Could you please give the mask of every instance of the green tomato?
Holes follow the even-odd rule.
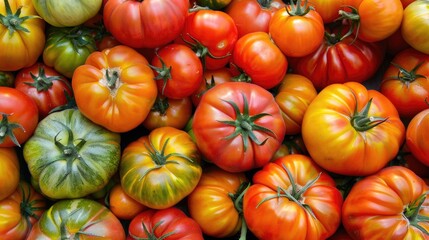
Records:
[[[49,198],[54,199],[77,198],[86,196],[102,189],[109,181],[118,169],[121,151],[120,142],[120,135],[110,131],[92,122],[81,114],[78,109],[68,109],[66,110],[52,113],[40,121],[33,135],[25,144],[23,150],[23,155],[33,180],[43,194]]]
[[[97,49],[94,37],[89,29],[82,26],[78,27],[65,27],[61,28],[51,27],[47,30],[48,35],[45,47],[43,53],[43,62],[50,67],[52,67],[60,73],[69,78],[71,78],[75,69],[79,66],[84,64],[88,56]]]
[[[54,0],[32,0],[34,7],[40,16],[48,23],[53,26],[60,27],[70,27],[77,26],[85,22],[94,16],[98,13],[102,5],[102,0],[60,0],[62,1]]]

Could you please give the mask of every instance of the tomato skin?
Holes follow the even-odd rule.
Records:
[[[123,45],[119,45],[112,48],[94,52],[89,56],[84,65],[78,67],[73,75],[72,82],[73,91],[75,95],[76,104],[81,112],[92,121],[103,126],[108,129],[115,132],[125,132],[135,128],[143,122],[147,116],[157,96],[157,90],[153,72],[148,65],[147,59],[133,49]],[[112,87],[108,87],[110,83]]]
[[[266,89],[270,89],[279,84],[285,75],[288,67],[288,62],[282,51],[272,42],[268,33],[262,32],[253,32],[240,37],[236,43],[232,53],[232,64],[240,69],[243,73],[246,79],[249,78],[251,83],[258,85]]]
[[[56,107],[61,106],[67,103],[67,99],[66,96],[73,96],[72,88],[68,80],[54,69],[45,65],[44,63],[39,62],[27,68],[23,68],[17,73],[14,84],[16,89],[17,89],[29,96],[35,101],[38,107],[39,119],[42,119],[48,115],[50,111]],[[35,85],[28,85],[33,84]]]
[[[334,173],[353,176],[361,176],[373,174],[382,168],[396,156],[405,138],[405,128],[394,105],[383,95],[375,90],[369,90],[362,84],[355,82],[349,82],[342,84],[332,84],[323,89],[310,104],[304,116],[302,127],[302,136],[306,147],[313,160],[323,168]]]
[[[422,1],[415,1],[411,3],[405,8],[401,28],[401,32],[404,39],[407,43],[417,50],[423,53],[429,54],[429,33],[427,30],[429,23],[427,16],[429,12],[429,1],[424,0]]]
[[[189,6],[189,0],[168,0],[164,1],[150,0],[141,1],[119,0],[109,0],[105,5],[103,11],[104,24],[109,32],[120,42],[125,45],[135,48],[154,48],[163,46],[178,37],[183,28]]]
[[[178,240],[184,240],[188,239],[203,240],[203,234],[198,224],[193,219],[189,217],[181,210],[175,207],[158,210],[152,209],[148,209],[142,212],[131,221],[128,230],[129,234],[127,239],[131,240],[136,239],[164,239],[163,237],[169,236],[165,239]],[[148,231],[148,234],[144,229],[145,226]]]
[[[205,93],[194,113],[192,127],[193,132],[199,149],[204,157],[226,171],[235,172],[240,172],[263,166],[269,161],[282,142],[285,135],[286,129],[281,113],[280,109],[271,93],[265,89],[255,84],[243,82],[227,82],[215,86]],[[263,128],[269,129],[269,131],[259,130],[257,126],[246,129],[232,125],[229,121],[235,122],[238,126],[250,124],[259,126]],[[256,141],[248,136],[253,133],[256,137]],[[238,109],[234,109],[234,103]],[[257,119],[248,119],[249,117]],[[261,141],[265,141],[263,145]]]
[[[11,12],[11,14],[6,13],[5,5],[5,1],[0,1],[0,14],[7,17],[16,13],[20,8],[21,10],[20,17],[22,22],[18,26],[28,30],[28,33],[15,27],[11,27],[12,31],[8,29],[7,25],[1,21],[0,22],[0,71],[16,71],[22,68],[31,66],[37,61],[44,48],[46,39],[45,32],[45,21],[38,16],[31,1],[32,0],[8,0]],[[23,21],[22,18],[28,17],[31,16],[36,16],[33,18],[29,18]],[[6,22],[9,20],[3,20]]]
[[[117,218],[125,220],[131,220],[141,212],[147,209],[147,207],[141,204],[126,194],[120,184],[115,184],[109,193],[109,204],[108,206],[111,211]]]
[[[396,55],[391,61],[392,64],[384,72],[380,86],[380,92],[388,98],[395,106],[402,118],[410,120],[410,119],[423,110],[429,108],[429,107],[426,101],[429,95],[429,55],[420,52],[412,48],[407,48]]]
[[[0,87],[0,114],[2,112],[0,124],[0,147],[10,147],[19,146],[30,138],[37,126],[39,121],[38,114],[38,109],[36,103],[31,98],[15,88],[7,87]],[[16,139],[15,143],[12,138],[12,135],[7,133],[8,131],[12,132]],[[18,124],[22,127],[14,127],[9,124]],[[5,115],[8,121],[5,124]]]
[[[429,228],[428,222],[417,219],[413,222],[405,216],[410,213],[406,212],[408,207],[417,207],[415,201],[424,194],[426,194],[428,188],[424,181],[410,170],[404,167],[398,166],[391,166],[383,169],[375,174],[366,177],[354,184],[344,202],[342,210],[342,223],[349,235],[354,239],[427,239],[427,235],[414,226],[417,222],[426,232]],[[424,196],[424,201],[421,209],[415,209],[421,217],[428,217],[427,207],[429,203],[428,197]]]
[[[323,20],[325,24],[334,22],[339,16],[338,11],[344,7],[347,0],[313,0],[308,2],[309,5],[314,7],[315,11],[317,11]]]
[[[244,218],[250,231],[259,239],[325,239],[333,234],[339,226],[341,222],[341,209],[343,201],[341,193],[336,187],[333,178],[323,171],[308,156],[297,154],[285,156],[267,164],[253,175],[252,181],[253,183],[244,194],[243,203]],[[299,189],[320,175],[313,185],[303,192],[297,202],[287,198],[283,191],[291,192],[292,186],[291,181],[286,171],[286,168],[290,171],[291,175]],[[307,209],[297,203],[308,205],[314,214],[314,218]]]
[[[427,132],[429,128],[429,109],[425,109],[413,117],[407,127],[406,132],[406,142],[409,149],[413,155],[420,161],[427,166],[429,166],[429,138]]]
[[[0,195],[0,201],[6,198],[12,194],[16,189],[19,183],[20,177],[20,166],[18,156],[15,148],[10,147],[1,147],[0,150],[0,190],[1,188]]]

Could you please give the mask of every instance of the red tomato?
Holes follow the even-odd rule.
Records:
[[[386,45],[386,49],[387,53],[391,56],[394,56],[400,52],[406,49],[411,47],[404,39],[402,35],[401,29],[400,28],[397,30],[385,40]]]
[[[178,37],[183,28],[189,6],[189,0],[166,0],[162,1],[152,0],[139,1],[123,0],[109,0],[104,6],[103,13],[104,23],[108,31],[120,42],[128,46],[135,48],[153,48],[163,46]]]
[[[16,189],[19,183],[20,177],[20,166],[18,156],[15,148],[10,147],[1,147],[0,150],[0,190],[1,188],[0,195],[0,201],[6,198],[12,194]]]
[[[26,94],[34,100],[37,105],[39,114],[39,119],[42,119],[48,115],[51,110],[59,106],[61,106],[67,103],[66,95],[72,96],[72,88],[69,82],[69,80],[52,68],[47,66],[43,63],[37,63],[30,67],[21,69],[17,74],[15,80],[15,88]]]
[[[147,207],[143,205],[126,194],[120,184],[116,184],[109,192],[108,205],[109,208],[114,215],[120,219],[127,220],[131,220],[141,212],[147,209]]]
[[[37,126],[38,122],[38,108],[35,102],[28,96],[22,92],[14,88],[8,87],[0,87],[0,112],[1,116],[0,123],[0,147],[10,147],[19,146],[30,138]]]
[[[427,166],[429,166],[429,133],[428,135],[429,127],[429,109],[426,109],[414,116],[408,125],[406,131],[406,142],[408,147],[411,152],[416,158]]]

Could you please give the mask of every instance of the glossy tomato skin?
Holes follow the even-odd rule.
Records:
[[[241,172],[260,167],[269,162],[274,153],[279,147],[285,135],[286,129],[279,107],[275,101],[273,95],[265,89],[255,84],[243,82],[227,82],[215,86],[205,93],[194,113],[192,127],[193,132],[198,146],[203,156],[221,168],[228,171],[235,172]]]
[[[413,48],[407,48],[396,55],[391,61],[391,65],[384,72],[380,86],[380,92],[384,95],[394,104],[400,115],[402,117],[409,120],[423,110],[429,108],[429,107],[426,101],[429,95],[429,55],[421,53]]]
[[[38,109],[36,103],[31,98],[15,88],[7,87],[0,87],[0,111],[1,115],[0,128],[0,147],[10,147],[19,146],[30,138],[37,126],[39,120],[38,115]],[[12,140],[16,137],[16,141]]]
[[[288,62],[286,57],[282,52],[272,41],[268,33],[262,32],[253,32],[240,37],[236,43],[232,53],[232,59],[231,63],[242,72],[242,77],[244,80],[260,86],[266,89],[271,89],[280,83],[285,75],[288,67]]]
[[[14,82],[15,88],[21,91],[32,98],[38,106],[39,119],[42,119],[48,115],[50,111],[56,107],[61,106],[67,103],[67,96],[72,96],[73,94],[71,85],[68,79],[63,76],[54,69],[45,65],[44,63],[39,62],[30,67],[21,69],[17,74]]]
[[[409,149],[414,156],[421,162],[427,166],[429,166],[429,145],[428,147],[429,140],[429,136],[427,132],[429,128],[429,109],[426,109],[414,116],[408,125],[406,131],[406,142]]]
[[[103,9],[103,16],[106,29],[121,43],[134,48],[154,48],[163,46],[178,37],[183,28],[189,6],[189,0],[169,0],[163,1],[151,0],[139,1],[117,0],[108,0]]]
[[[159,210],[153,209],[147,209],[132,219],[128,228],[128,240],[147,239],[159,239],[184,240],[188,239],[203,240],[203,235],[201,229],[196,221],[188,216],[180,209],[176,207],[167,208]]]
[[[14,21],[21,21],[17,27],[11,26],[10,30],[6,24],[9,20],[1,20],[0,29],[0,71],[16,71],[22,68],[31,66],[35,63],[44,49],[46,37],[45,34],[45,21],[39,17],[33,5],[31,0],[9,0],[0,2],[0,14]],[[19,20],[12,16],[17,13],[18,9],[20,9]],[[11,12],[7,13],[5,2],[7,2]]]
[[[339,226],[341,222],[341,209],[343,201],[342,195],[336,187],[333,178],[323,171],[308,156],[297,154],[285,156],[267,164],[253,175],[252,184],[244,195],[243,202],[243,209],[244,215],[248,228],[254,235],[260,239],[325,239],[333,234]],[[297,188],[300,189],[311,181],[316,180],[313,184],[300,194],[299,198],[294,200],[286,198],[286,192],[292,193],[292,178],[295,183]],[[290,171],[290,176],[286,171]],[[305,204],[307,208],[303,207]]]
[[[429,1],[424,0],[422,1],[415,1],[409,4],[404,10],[403,19],[401,27],[401,32],[404,39],[407,43],[417,50],[425,54],[429,54],[429,33],[427,30],[429,23],[427,16],[429,12]]]
[[[121,185],[118,183],[113,186],[109,193],[108,203],[108,207],[114,215],[118,218],[122,220],[131,220],[141,212],[147,209],[147,207],[138,202],[125,193]]]
[[[0,150],[0,190],[1,188],[0,195],[0,201],[6,198],[13,193],[16,189],[19,183],[20,177],[20,166],[18,157],[17,152],[14,148],[10,147],[1,147]]]
[[[429,228],[428,222],[416,219],[411,221],[410,211],[412,207],[416,208],[420,201],[424,201],[422,207],[415,209],[420,216],[418,217],[428,217],[429,214],[427,208],[429,201],[425,194],[428,188],[424,181],[410,170],[404,167],[398,166],[391,166],[383,169],[377,173],[366,177],[356,183],[351,190],[344,202],[342,210],[342,223],[349,235],[354,239],[427,239],[427,235],[417,228],[415,224],[427,231]]]
[[[103,239],[122,240],[126,239],[124,229],[121,223],[111,211],[101,204],[93,200],[82,198],[77,199],[67,199],[58,201],[51,205],[49,209],[45,211],[37,223],[33,226],[27,239],[29,240],[42,239],[66,239],[75,238],[84,239],[96,236]]]
[[[145,120],[157,96],[157,90],[153,72],[148,65],[146,58],[133,49],[123,45],[119,45],[112,48],[106,49],[100,52],[96,51],[89,56],[84,65],[79,66],[74,73],[72,80],[72,85],[75,96],[76,103],[80,111],[87,117],[94,122],[114,132],[125,132],[135,128]]]
[[[354,176],[370,175],[378,171],[396,156],[404,140],[405,134],[405,128],[394,105],[381,93],[375,90],[369,90],[362,84],[355,82],[349,82],[342,84],[332,84],[323,89],[310,104],[304,116],[302,127],[302,134],[304,142],[310,155],[322,168],[338,174]]]
[[[339,16],[339,10],[343,9],[346,4],[346,0],[313,0],[308,2],[309,5],[313,7],[314,7],[315,12],[316,10],[322,18],[324,23],[326,24],[334,22]]]

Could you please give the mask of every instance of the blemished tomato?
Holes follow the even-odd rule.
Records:
[[[427,232],[429,229],[429,224],[427,220],[429,216],[427,209],[429,202],[427,195],[428,187],[424,181],[413,172],[405,167],[397,166],[391,166],[383,169],[377,173],[366,177],[355,183],[344,202],[342,210],[342,222],[344,227],[350,236],[354,239],[390,239],[394,240],[411,239],[428,239]]]
[[[282,52],[272,41],[269,34],[264,32],[253,32],[240,37],[237,41],[233,50],[231,62],[241,73],[239,76],[235,77],[235,81],[248,82],[258,85],[266,89],[270,89],[278,85],[282,80],[286,73],[288,66],[288,62],[285,55]]]
[[[128,240],[151,239],[187,240],[189,239],[196,240],[203,240],[203,234],[198,224],[195,220],[187,216],[181,209],[174,207],[158,210],[152,209],[148,209],[142,212],[132,219],[128,228]]]
[[[179,36],[183,28],[188,11],[189,5],[189,0],[166,0],[162,1],[154,0],[137,1],[121,0],[108,0],[103,9],[103,13],[104,23],[108,31],[121,43],[134,48],[153,48],[160,47],[170,42]]]
[[[51,110],[67,103],[67,99],[66,96],[72,96],[73,94],[71,85],[69,80],[52,68],[47,66],[43,63],[39,62],[27,68],[21,69],[16,75],[14,84],[16,89],[17,89],[29,96],[34,100],[37,105],[39,114],[39,119],[42,119],[48,115]]]
[[[147,207],[143,205],[126,194],[120,184],[117,184],[109,191],[108,206],[112,213],[118,218],[124,220],[131,220],[141,212],[147,209]]]
[[[45,45],[45,21],[39,17],[32,3],[32,0],[5,0],[0,2],[0,47],[0,71],[16,71],[24,67],[28,67],[32,65],[36,62],[43,50]]]
[[[429,31],[427,30],[429,26],[429,21],[428,17],[429,11],[429,0],[419,0],[411,3],[406,7],[403,14],[403,18],[401,26],[401,32],[404,39],[407,43],[417,50],[429,55]]]
[[[285,135],[286,128],[281,113],[281,111],[272,94],[267,90],[255,84],[243,82],[227,82],[215,86],[206,92],[203,96],[193,115],[192,130],[199,149],[205,158],[226,171],[235,172],[241,172],[260,167],[269,162],[274,153],[279,147],[282,142]]]
[[[253,175],[252,184],[244,194],[243,203],[244,218],[250,231],[259,239],[275,240],[290,239],[325,239],[334,234],[341,222],[341,210],[343,199],[340,191],[336,188],[335,181],[315,163],[308,156],[297,154],[285,156],[267,164]]]
[[[29,184],[25,181],[20,181],[19,184],[13,193],[5,199],[0,200],[0,235],[3,240],[25,240],[32,227],[38,220],[43,213],[48,207],[48,201]]]
[[[84,65],[78,67],[73,75],[72,81],[72,85],[75,96],[76,103],[80,111],[87,117],[94,122],[114,132],[125,132],[135,128],[142,123],[147,116],[157,97],[157,89],[153,73],[149,66],[146,58],[130,47],[123,45],[119,45],[112,48],[94,52],[88,57]]]
[[[296,4],[292,4],[278,10],[273,15],[269,24],[269,33],[274,42],[287,57],[301,57],[311,53],[317,49],[323,41],[324,33],[324,23],[319,13],[313,10],[307,5],[308,1],[304,0],[304,4],[301,4],[301,0],[298,0]]]
[[[4,199],[13,193],[16,189],[18,185],[20,178],[20,166],[18,156],[15,148],[10,147],[1,147],[0,150],[0,200]]]
[[[422,111],[413,117],[409,123],[406,130],[406,142],[408,147],[411,152],[416,158],[427,166],[429,166],[429,136],[428,132],[429,128],[429,109],[427,109]]]
[[[311,102],[305,113],[302,125],[302,136],[306,147],[313,160],[323,168],[334,173],[351,176],[361,176],[373,174],[381,169],[396,156],[405,138],[405,127],[399,116],[398,112],[389,99],[376,90],[368,89],[362,84],[355,82],[348,82],[343,84],[332,84],[323,89]]]
[[[38,108],[35,102],[28,96],[15,88],[7,87],[0,87],[0,115],[1,113],[0,122],[0,147],[10,147],[19,146],[30,138],[37,126],[39,120],[38,115]]]

